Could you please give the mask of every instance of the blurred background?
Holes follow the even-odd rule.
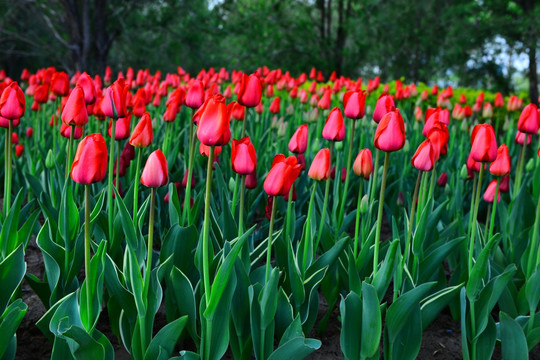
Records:
[[[540,3],[533,0],[202,0],[0,0],[0,65],[10,76],[17,78],[24,67],[33,70],[51,65],[69,72],[84,70],[90,73],[102,73],[108,64],[115,71],[125,70],[128,66],[172,72],[179,66],[192,73],[211,66],[251,71],[262,65],[289,70],[294,76],[315,67],[328,76],[334,69],[338,75],[370,77],[378,75],[385,81],[401,78],[433,84],[478,87],[503,92],[527,92],[533,102],[538,102],[537,46],[540,27]]]

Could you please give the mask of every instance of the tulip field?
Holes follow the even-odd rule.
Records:
[[[4,140],[0,224],[0,359],[32,358],[69,359],[255,359],[259,360],[332,359],[524,359],[540,357],[540,265],[540,111],[520,94],[505,96],[480,90],[409,83],[403,80],[353,79],[312,70],[300,75],[262,67],[253,72],[210,68],[191,75],[179,67],[173,74],[128,68],[114,74],[109,67],[103,76],[78,72],[70,75],[52,67],[10,78],[0,71],[0,137]],[[425,351],[427,329],[452,332],[457,351],[444,354]],[[45,351],[29,356],[27,349],[38,340]]]

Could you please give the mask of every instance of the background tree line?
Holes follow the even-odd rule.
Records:
[[[478,86],[508,92],[516,90],[512,78],[516,71],[511,58],[524,53],[529,59],[529,68],[525,76],[528,80],[531,99],[538,100],[538,89],[536,52],[539,42],[540,4],[533,0],[204,0],[1,0],[0,6],[0,66],[13,76],[18,76],[24,67],[34,70],[40,67],[53,65],[71,72],[78,70],[101,73],[107,64],[117,71],[129,66],[173,72],[179,64],[191,73],[212,66],[252,70],[261,65],[289,70],[294,74],[307,71],[314,66],[328,75],[333,71],[352,77],[380,75],[385,80],[403,77],[409,81],[450,81],[459,86]]]

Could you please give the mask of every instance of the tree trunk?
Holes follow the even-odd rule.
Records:
[[[537,72],[536,53],[536,44],[533,43],[529,50],[529,92],[530,102],[538,105],[538,76]]]

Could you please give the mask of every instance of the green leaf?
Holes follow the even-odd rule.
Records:
[[[64,241],[66,251],[71,252],[73,247],[73,243],[79,229],[79,214],[77,206],[73,198],[73,192],[69,181],[67,181],[62,193],[62,198],[60,204],[58,223],[60,235]]]
[[[491,238],[488,243],[481,252],[478,258],[471,271],[470,277],[468,282],[466,286],[467,297],[472,301],[476,296],[479,290],[482,283],[482,280],[485,276],[487,272],[488,262],[490,253],[500,237],[500,234],[497,234]]]
[[[172,227],[179,224],[181,219],[181,213],[182,215],[181,209],[178,198],[178,195],[176,187],[174,183],[170,183],[168,188],[169,200],[168,206],[170,226]]]
[[[373,280],[373,284],[377,290],[378,295],[379,299],[383,297],[391,281],[393,272],[394,270],[395,260],[398,252],[397,251],[399,247],[399,239],[395,239],[390,245],[387,251],[383,264],[377,272]]]
[[[261,312],[261,326],[266,329],[274,319],[277,307],[278,290],[277,287],[279,279],[279,269],[276,268],[272,270],[270,278],[268,282],[264,286],[261,293],[259,295],[259,300]]]
[[[20,299],[18,299],[14,302],[5,310],[0,318],[0,334],[3,334],[0,337],[0,358],[4,359],[3,355],[4,356],[9,348],[16,331],[25,315],[27,311],[27,305]]]
[[[20,210],[21,205],[24,198],[22,195],[22,188],[16,197],[12,206],[8,211],[7,216],[5,220],[1,225],[0,236],[0,259],[6,257],[12,250],[18,246],[18,234],[17,236],[18,229],[18,225]]]
[[[274,351],[269,357],[268,360],[299,360],[303,359],[308,356],[315,351],[320,348],[321,344],[320,340],[314,339],[308,339],[301,337],[297,337],[287,342]]]
[[[0,264],[0,313],[3,313],[7,307],[12,296],[24,277],[26,270],[26,264],[24,260],[24,249],[22,244],[17,249],[7,256]]]
[[[170,285],[174,294],[175,303],[177,306],[178,311],[180,315],[187,315],[188,328],[192,337],[197,338],[197,325],[195,293],[190,282],[187,277],[183,274],[181,270],[174,266],[171,272]]]
[[[502,358],[515,360],[528,359],[528,353],[527,340],[521,326],[513,319],[504,313],[500,311],[500,330],[502,354]]]
[[[188,320],[187,316],[184,316],[169,323],[160,330],[152,340],[146,351],[144,358],[146,360],[151,360],[163,357],[164,355],[167,360],[174,350],[174,348]]]
[[[463,283],[458,285],[444,288],[433,294],[427,297],[421,301],[422,322],[423,330],[424,330],[435,320],[438,315],[448,304],[451,301],[457,296],[460,290],[463,286]]]
[[[526,282],[525,287],[525,292],[528,304],[530,309],[534,312],[540,301],[540,268],[537,268]]]
[[[134,224],[133,220],[129,214],[125,204],[121,197],[118,193],[115,186],[113,187],[115,194],[115,201],[118,206],[120,219],[127,243],[128,247],[136,254],[139,254],[141,249],[142,244],[140,234]],[[139,262],[143,259],[141,257],[137,257],[137,261]]]
[[[103,289],[105,262],[105,253],[107,242],[102,240],[97,251],[90,261],[88,272],[81,288],[80,303],[80,313],[82,322],[87,332],[92,333],[92,331],[95,327],[102,308]],[[90,290],[90,294],[86,293],[89,288]],[[87,285],[90,280],[89,286]]]
[[[97,201],[90,215],[90,223],[93,224],[97,219],[97,218],[101,212],[104,202],[106,192],[105,191],[101,191]]]
[[[362,319],[361,344],[361,351],[360,355],[363,357],[373,357],[379,348],[380,337],[382,326],[381,315],[378,296],[375,287],[363,281],[362,286]]]

